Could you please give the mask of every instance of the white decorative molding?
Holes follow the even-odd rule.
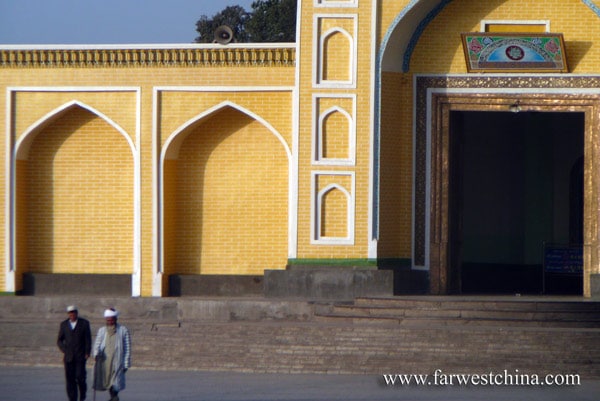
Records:
[[[294,67],[296,60],[296,44],[275,43],[267,44],[249,44],[245,43],[224,45],[216,44],[206,44],[144,45],[0,45],[0,67],[13,66],[23,67],[46,66],[58,67],[155,66],[172,66],[176,65],[189,66],[284,66]]]
[[[358,0],[314,0],[314,7],[317,8],[358,8]]]
[[[486,27],[489,25],[545,25],[545,32],[550,32],[550,20],[482,20],[480,24],[480,32],[487,32]]]

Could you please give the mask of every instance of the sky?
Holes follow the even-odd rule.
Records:
[[[197,36],[194,23],[203,15],[211,17],[229,5],[239,5],[250,12],[252,0],[0,0],[0,45],[45,44],[149,44],[192,43]]]

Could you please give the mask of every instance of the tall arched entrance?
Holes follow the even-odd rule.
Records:
[[[576,201],[583,198],[583,174],[582,169],[572,176],[573,168],[583,156],[584,114],[580,112],[520,111],[515,105],[512,111],[451,111],[449,116],[448,161],[448,206],[449,292],[466,294],[501,293],[516,294],[582,294],[582,260],[583,204]]]
[[[589,289],[589,278],[597,244],[595,211],[598,199],[598,189],[592,167],[598,159],[598,145],[594,139],[598,134],[597,116],[600,105],[600,93],[575,93],[571,90],[546,91],[534,88],[464,90],[442,87],[435,89],[423,80],[424,90],[416,97],[422,97],[421,110],[417,112],[418,127],[415,138],[417,150],[415,157],[415,181],[426,189],[424,197],[415,201],[415,210],[424,210],[424,219],[418,220],[419,213],[415,213],[414,233],[415,237],[414,259],[429,268],[431,293],[554,293],[585,294]],[[579,246],[582,270],[548,270],[547,246],[556,247]],[[571,204],[579,198],[571,193],[573,189],[580,192],[584,207]],[[579,160],[583,160],[583,177],[574,176]],[[580,236],[583,242],[573,245],[571,239]],[[440,78],[448,83],[453,78]],[[464,84],[469,78],[460,78]]]
[[[570,74],[541,73],[505,70],[501,73],[468,73],[460,34],[466,32],[493,32],[497,23],[510,32],[533,32],[536,28],[552,33],[559,25],[564,36],[577,37],[580,22],[572,23],[574,15],[597,28],[598,8],[589,2],[580,2],[564,11],[558,1],[551,1],[543,12],[530,3],[515,8],[511,1],[446,1],[418,0],[399,8],[383,7],[381,41],[375,67],[375,118],[373,203],[376,217],[374,221],[378,260],[395,268],[397,292],[442,294],[484,292],[483,282],[502,282],[491,273],[478,278],[482,264],[464,265],[467,259],[473,259],[487,246],[485,261],[489,268],[517,264],[518,274],[506,280],[509,286],[488,288],[492,292],[543,292],[553,286],[542,275],[547,243],[557,241],[584,247],[575,257],[583,260],[583,272],[576,280],[577,293],[588,296],[597,291],[600,274],[598,262],[598,187],[595,168],[598,158],[598,113],[599,81],[594,64],[598,57],[581,41],[571,40],[566,44]],[[462,224],[472,221],[489,223],[494,216],[486,211],[499,209],[500,185],[489,188],[490,182],[465,181],[475,171],[483,173],[483,164],[477,165],[461,151],[461,142],[455,139],[457,132],[467,130],[467,150],[473,154],[474,141],[487,137],[473,134],[484,123],[495,129],[513,122],[519,126],[530,124],[538,134],[553,118],[559,122],[551,127],[564,131],[580,125],[575,142],[554,135],[551,147],[548,138],[540,133],[541,147],[533,145],[537,136],[507,128],[519,137],[502,144],[516,145],[518,140],[530,141],[521,144],[525,156],[517,162],[528,172],[526,177],[507,175],[510,165],[500,172],[508,176],[505,186],[520,180],[521,190],[513,195],[528,200],[494,217],[498,220],[516,220],[523,225],[514,227],[511,246],[507,245],[510,230],[501,231],[497,225],[485,232]],[[521,280],[526,265],[536,270],[537,284],[522,289],[512,284]],[[564,158],[553,164],[546,160],[551,153],[572,146],[578,149],[569,154],[570,167]],[[474,186],[496,194],[495,207],[476,197],[476,191],[466,192]],[[543,171],[558,170],[554,176],[533,175],[532,158],[545,165]],[[496,153],[492,158],[495,168],[501,168],[499,161],[510,160],[516,155]],[[540,182],[569,190],[553,189],[553,204],[544,195],[549,191]],[[488,143],[501,137],[489,134],[480,153],[493,150]],[[477,214],[469,208],[470,216],[463,213],[465,204],[477,203]],[[566,257],[572,251],[568,248],[562,255]],[[495,171],[487,170],[486,174],[491,177]],[[491,245],[483,244],[485,235]],[[534,28],[543,19],[548,21]]]

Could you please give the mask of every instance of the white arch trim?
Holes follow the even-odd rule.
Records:
[[[119,132],[126,140],[135,159],[136,147],[132,139],[122,127],[104,114],[96,109],[82,102],[75,100],[73,100],[53,110],[38,120],[25,130],[22,136],[17,141],[15,145],[15,155],[17,159],[27,159],[29,149],[35,137],[41,128],[47,125],[58,118],[72,108],[78,106],[100,117]]]
[[[322,161],[326,160],[323,154],[323,141],[324,123],[327,118],[337,112],[341,113],[348,121],[348,131],[347,135],[348,145],[348,157],[340,160],[353,162],[354,156],[354,122],[352,116],[344,109],[337,105],[331,107],[325,111],[319,116],[318,127],[318,137],[316,161]]]
[[[320,39],[319,48],[319,57],[318,82],[319,84],[328,83],[344,83],[348,84],[353,82],[354,70],[354,41],[351,34],[345,29],[339,27],[335,27],[324,32]],[[348,41],[348,46],[347,50],[349,54],[348,79],[342,80],[326,80],[324,76],[324,71],[325,67],[324,63],[325,55],[325,43],[330,37],[338,33],[342,34]]]
[[[324,111],[322,115],[320,116],[319,120],[319,124],[322,124],[323,120],[329,116],[331,114],[338,112],[342,113],[348,120],[349,122],[353,121],[351,116],[346,110],[341,107],[337,105],[335,105]]]
[[[316,229],[314,235],[316,241],[348,241],[351,236],[351,224],[350,224],[352,213],[351,207],[352,201],[351,195],[345,188],[338,184],[330,184],[317,193],[317,214]],[[346,227],[347,233],[346,237],[335,238],[322,236],[322,215],[323,199],[326,195],[334,190],[338,190],[346,197],[347,216]]]
[[[181,133],[194,124],[203,119],[227,107],[230,107],[239,111],[247,115],[253,119],[259,122],[269,130],[280,142],[284,148],[289,162],[292,158],[292,154],[289,146],[281,134],[268,122],[258,115],[245,108],[230,101],[225,101],[205,111],[190,119],[175,130],[166,140],[161,153],[161,166],[164,164],[164,160],[177,157],[182,140],[178,141],[177,140]]]
[[[400,12],[388,28],[381,43],[379,59],[380,68],[384,71],[394,71],[401,72],[403,58],[409,42],[418,25],[425,17],[439,2],[438,0],[411,0]]]
[[[355,215],[355,200],[353,195],[355,186],[355,177],[354,172],[344,171],[312,171],[311,190],[311,243],[317,245],[354,245],[355,227],[354,221]],[[323,197],[332,190],[339,190],[346,196],[347,202],[347,237],[325,237],[321,236],[322,220],[322,207]],[[321,190],[317,190],[317,181],[320,176],[326,177],[341,176],[346,176],[350,178],[350,191],[338,183],[331,183],[327,185]]]

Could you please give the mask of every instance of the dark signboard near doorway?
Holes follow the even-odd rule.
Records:
[[[571,244],[559,244],[545,243],[543,248],[543,269],[542,273],[543,287],[543,293],[557,294],[568,293],[580,294],[583,278],[583,246]]]
[[[544,244],[544,271],[548,273],[579,274],[583,274],[583,248],[581,245],[557,244]]]

